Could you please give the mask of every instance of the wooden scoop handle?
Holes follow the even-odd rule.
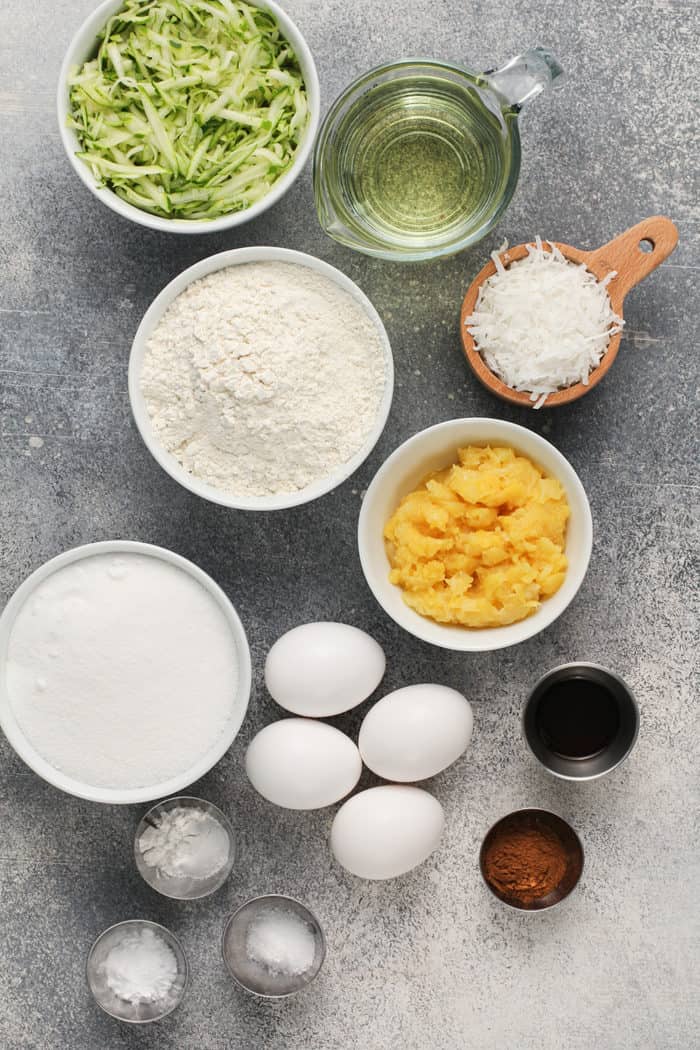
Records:
[[[596,250],[586,253],[586,261],[590,268],[600,276],[613,270],[618,274],[610,283],[609,291],[613,301],[621,302],[627,293],[664,261],[676,247],[679,235],[676,226],[668,217],[654,216],[645,219]]]

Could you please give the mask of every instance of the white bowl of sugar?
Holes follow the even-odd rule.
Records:
[[[231,746],[246,714],[251,682],[250,654],[245,632],[233,605],[214,581],[195,565],[169,550],[141,543],[121,540],[89,544],[63,553],[40,567],[19,587],[0,616],[0,724],[10,744],[27,765],[44,780],[71,795],[109,804],[134,804],[176,794],[209,771]]]
[[[182,486],[205,499],[232,508],[260,511],[285,509],[314,500],[343,483],[369,455],[383,431],[392,403],[394,375],[391,347],[381,319],[367,297],[345,274],[311,255],[277,247],[247,247],[216,254],[185,270],[166,286],[147,311],[134,338],[129,366],[129,393],[134,420],[147,447],[160,466]]]

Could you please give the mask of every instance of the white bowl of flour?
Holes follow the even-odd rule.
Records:
[[[151,304],[134,338],[129,367],[129,391],[134,418],[145,444],[161,467],[184,487],[206,499],[233,508],[262,511],[288,508],[316,499],[345,481],[369,455],[384,428],[391,405],[394,377],[391,348],[382,322],[369,300],[349,278],[326,263],[303,253],[275,247],[250,247],[223,252],[199,262],[176,277]]]
[[[135,541],[108,541],[79,547],[59,555],[39,568],[18,588],[0,616],[0,725],[13,748],[32,770],[52,785],[75,796],[109,804],[134,804],[176,794],[209,771],[231,746],[246,713],[251,683],[251,660],[246,636],[238,615],[223,591],[197,566],[168,550]]]

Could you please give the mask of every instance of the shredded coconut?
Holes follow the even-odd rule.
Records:
[[[147,864],[169,878],[207,879],[216,874],[227,864],[229,853],[229,838],[227,832],[210,812],[199,809],[179,806],[162,814],[160,822],[157,826],[147,827],[139,837],[138,848]]]
[[[140,383],[157,440],[194,476],[229,495],[262,496],[301,490],[345,464],[360,450],[374,425],[386,383],[385,349],[376,326],[360,303],[330,279],[307,267],[289,263],[263,262],[228,267],[193,283],[173,301],[149,337]]]
[[[100,967],[107,985],[118,998],[133,1004],[160,1002],[168,996],[178,976],[177,960],[172,948],[152,928],[130,929],[109,951]]]
[[[554,244],[546,249],[538,236],[535,245],[528,245],[526,258],[505,266],[498,253],[491,253],[497,271],[481,285],[473,314],[465,321],[477,349],[492,372],[512,389],[529,393],[536,409],[542,407],[548,394],[579,382],[587,385],[590,373],[600,363],[612,336],[622,330],[623,320],[613,311],[606,288],[616,274],[613,270],[600,282],[585,266],[569,262]]]

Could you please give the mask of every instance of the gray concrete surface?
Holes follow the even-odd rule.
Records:
[[[555,48],[570,76],[561,91],[534,104],[523,118],[524,168],[513,205],[487,242],[448,262],[409,269],[368,260],[327,241],[315,223],[308,172],[283,202],[258,221],[223,236],[175,239],[136,228],[107,211],[80,185],[62,153],[52,103],[63,49],[93,0],[38,0],[0,10],[0,111],[4,160],[0,166],[0,602],[42,561],[80,542],[122,536],[163,544],[194,560],[221,582],[237,606],[249,634],[257,677],[249,715],[236,746],[195,790],[231,811],[239,833],[241,857],[228,887],[208,902],[181,906],[158,898],[141,883],[130,857],[131,834],[142,809],[103,808],[63,796],[30,773],[5,742],[0,743],[0,1045],[6,1050],[560,1050],[688,1050],[699,1045],[691,975],[698,962],[697,721],[692,667],[697,653],[696,432],[698,229],[697,137],[697,7],[674,0],[571,3],[566,0],[433,0],[431,4],[288,0],[317,57],[326,105],[350,77],[383,60],[422,53],[485,68],[540,40]],[[387,325],[396,358],[397,390],[390,422],[374,454],[352,480],[314,505],[267,517],[224,511],[185,493],[160,470],[140,442],[127,406],[126,368],[131,338],[150,299],[178,271],[210,253],[251,242],[279,244],[312,252],[345,270],[370,295]],[[432,649],[401,633],[376,606],[361,577],[354,538],[361,493],[388,452],[418,428],[452,416],[492,414],[515,420],[546,434],[575,464],[590,496],[596,526],[593,560],[581,594],[557,624],[527,644],[493,655],[460,656]],[[476,725],[471,751],[431,785],[447,810],[447,830],[440,850],[412,875],[384,885],[359,882],[334,866],[325,847],[332,812],[296,814],[269,807],[247,786],[241,762],[247,740],[279,713],[261,685],[264,652],[285,628],[317,617],[345,620],[373,632],[389,656],[384,690],[429,679],[462,688],[474,704]],[[462,293],[492,247],[538,234],[593,247],[648,214],[671,214],[681,228],[680,248],[627,302],[627,335],[613,372],[597,390],[573,407],[541,416],[503,406],[477,387],[460,356],[456,319]],[[549,779],[526,755],[517,724],[523,697],[543,670],[576,657],[605,663],[629,679],[641,702],[643,730],[628,764],[602,782],[576,788]],[[288,891],[313,905],[326,927],[329,949],[326,970],[310,993],[284,1004],[258,1002],[233,989],[221,965],[219,943],[224,918],[234,905],[262,891]],[[135,1032],[99,1014],[84,987],[85,952],[100,929],[130,915],[162,920],[181,936],[192,963],[192,985],[186,1004],[164,1024]],[[525,805],[549,806],[574,823],[585,844],[587,863],[580,889],[567,905],[546,915],[525,918],[501,908],[480,885],[476,853],[485,830],[500,814]],[[363,709],[337,723],[356,731]]]

